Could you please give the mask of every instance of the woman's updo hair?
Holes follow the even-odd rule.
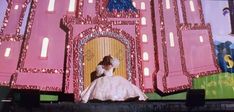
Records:
[[[103,59],[98,65],[104,65],[104,66],[108,65],[112,65],[111,61],[114,59],[109,55],[107,57],[106,55]]]

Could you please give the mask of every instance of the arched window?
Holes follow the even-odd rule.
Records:
[[[145,2],[141,2],[141,9],[144,10],[146,9]]]
[[[54,11],[55,1],[56,0],[49,0],[48,10],[49,12],[53,12]]]
[[[74,12],[75,10],[75,2],[76,4],[75,0],[70,0],[69,4],[69,8],[68,11],[70,12]]]
[[[93,3],[93,0],[88,0],[88,3]]]
[[[142,25],[146,25],[146,17],[142,17],[141,19],[141,23]]]
[[[204,41],[203,36],[199,36],[199,39],[202,44]]]
[[[146,34],[143,34],[142,37],[142,41],[143,43],[147,43],[148,42],[148,38]]]
[[[170,9],[170,0],[166,0],[166,9]]]
[[[4,55],[5,57],[9,57],[11,52],[11,48],[6,48],[5,51]]]
[[[193,0],[190,0],[189,2],[191,11],[194,12],[195,10],[195,8]]]
[[[169,34],[170,46],[173,47],[175,46],[174,37],[174,36],[173,32],[170,32]]]
[[[144,61],[148,61],[149,59],[149,54],[146,52],[144,52],[143,55],[143,59]]]
[[[148,66],[147,68],[146,66],[144,69],[144,76],[149,76],[150,75],[149,70]]]
[[[49,40],[46,36],[45,38],[43,38],[41,52],[41,57],[43,58],[47,57],[48,50]]]

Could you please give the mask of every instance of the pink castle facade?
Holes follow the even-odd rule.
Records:
[[[145,92],[153,92],[157,89],[164,93],[169,93],[186,89],[192,87],[192,78],[197,78],[201,76],[208,75],[219,72],[219,68],[217,64],[214,52],[212,36],[210,25],[205,23],[200,0],[133,0],[133,4],[138,10],[135,12],[131,11],[125,12],[108,12],[106,9],[107,0],[12,0],[6,0],[7,6],[1,28],[0,37],[1,44],[0,47],[0,85],[16,89],[24,89],[57,92],[62,92],[75,95],[76,101],[79,101],[79,96],[84,87],[84,57],[85,56],[84,46],[92,40],[101,37],[106,37],[115,39],[123,44],[126,49],[126,71],[128,80],[135,84]],[[45,53],[42,49],[46,49]]]

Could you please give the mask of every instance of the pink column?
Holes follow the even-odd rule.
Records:
[[[153,29],[152,24],[153,24],[152,22],[151,1],[147,0],[139,0],[135,1],[136,4],[136,8],[140,10],[141,12],[141,17],[143,17],[139,19],[143,20],[141,19],[144,18],[146,19],[146,25],[141,25],[141,32],[140,39],[142,47],[142,49],[141,53],[143,59],[142,62],[143,83],[144,91],[147,92],[152,92],[155,90],[154,85],[156,81],[155,78],[154,80],[157,71],[156,70],[158,69],[156,65],[157,65],[155,61],[155,52],[154,46],[155,48],[156,44],[154,40],[156,38],[153,32],[152,27]],[[148,54],[148,60],[144,60],[144,55]],[[147,42],[144,42],[143,38],[141,37],[146,36],[147,38]],[[146,70],[149,69],[149,74],[144,74],[148,71]]]
[[[178,14],[178,10],[177,8],[178,6],[176,1],[172,0],[156,0],[154,1],[155,5],[155,13],[156,17],[157,39],[157,44],[158,44],[157,48],[158,54],[159,72],[157,74],[157,88],[161,91],[165,93],[173,92],[176,91],[191,87],[191,78],[188,77],[188,73],[186,68],[183,63],[184,61],[183,56],[184,56],[182,51],[181,53],[181,48],[183,47],[180,39],[181,39],[178,35],[178,28],[179,20],[176,14]]]

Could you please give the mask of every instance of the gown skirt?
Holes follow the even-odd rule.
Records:
[[[143,101],[147,100],[147,96],[137,87],[124,78],[120,76],[103,76],[93,81],[90,86],[87,87],[81,94],[81,98],[83,103],[85,103],[89,101],[90,100],[94,100],[92,99],[103,101],[109,100],[114,101],[124,101],[130,98],[133,98],[138,97],[138,100]]]

